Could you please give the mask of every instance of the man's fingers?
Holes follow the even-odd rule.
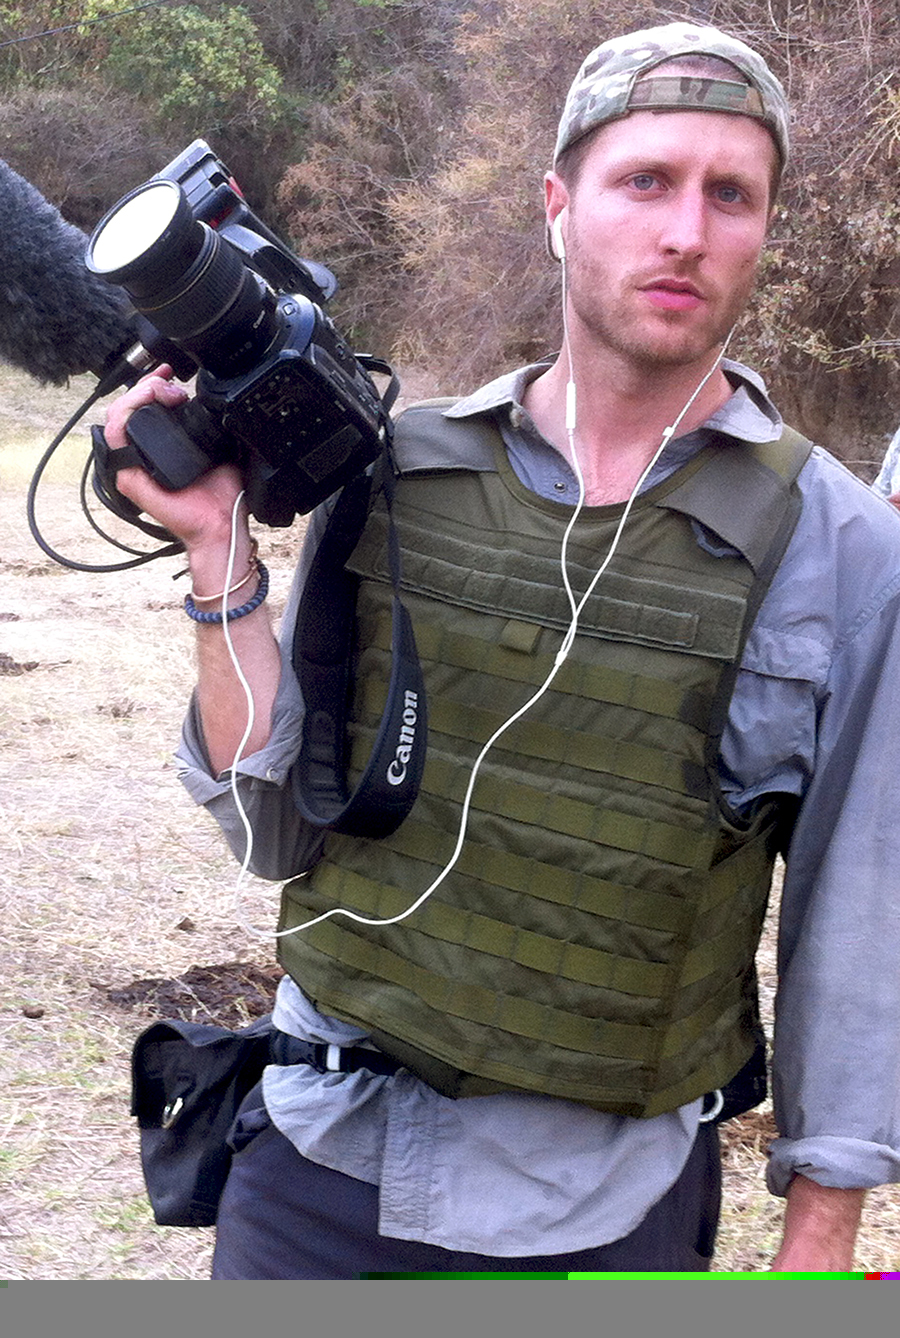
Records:
[[[130,416],[136,409],[155,402],[171,407],[181,403],[187,398],[187,393],[183,387],[171,380],[172,370],[166,366],[147,376],[116,399],[107,409],[105,435],[111,449],[119,449],[127,444],[125,429]]]

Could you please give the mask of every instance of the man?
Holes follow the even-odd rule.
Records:
[[[272,1065],[238,1121],[234,1165],[221,1203],[214,1277],[338,1277],[370,1272],[708,1269],[719,1212],[717,1117],[760,1100],[754,955],[776,848],[789,851],[782,909],[774,1094],[780,1136],[770,1153],[769,1187],[787,1196],[784,1241],[772,1267],[789,1271],[848,1270],[865,1188],[899,1178],[896,843],[887,799],[898,737],[900,538],[896,515],[826,455],[786,432],[758,377],[720,355],[750,292],[788,145],[784,93],[757,53],[716,30],[679,23],[606,42],[587,58],[569,93],[545,194],[551,248],[564,264],[566,342],[559,357],[507,376],[443,411],[424,405],[400,419],[395,513],[403,547],[405,591],[425,669],[430,717],[428,762],[418,803],[396,833],[379,841],[317,833],[298,817],[289,782],[303,708],[254,591],[254,557],[243,521],[227,581],[230,516],[240,482],[229,468],[169,497],[136,470],[119,473],[121,489],[185,540],[197,604],[227,598],[233,644],[256,701],[253,727],[236,768],[254,836],[253,868],[271,878],[297,875],[284,890],[278,952],[287,969],[273,1017],[279,1030],[363,1056],[357,1072]],[[216,622],[198,626],[199,685],[182,746],[186,782],[243,855],[245,840],[228,785],[246,719],[245,697]],[[353,737],[372,736],[390,641],[383,516],[377,506],[350,566],[361,576]],[[128,413],[151,399],[174,404],[184,392],[154,376],[111,409],[107,437],[121,446]],[[325,518],[317,512],[282,632],[287,661],[297,601]]]

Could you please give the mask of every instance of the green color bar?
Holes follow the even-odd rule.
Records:
[[[717,1271],[719,1272],[643,1272],[569,1273],[568,1279],[645,1279],[690,1278],[723,1279],[734,1278],[847,1278],[865,1279],[866,1274],[861,1272],[741,1272]]]
[[[868,1275],[863,1272],[703,1272],[582,1272],[571,1273],[553,1272],[426,1272],[404,1273],[365,1273],[360,1275],[361,1279],[546,1279],[564,1280],[607,1279],[651,1279],[696,1278],[700,1279],[745,1278],[834,1278],[865,1279]]]

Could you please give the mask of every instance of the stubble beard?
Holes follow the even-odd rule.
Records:
[[[715,351],[721,349],[746,307],[755,282],[755,271],[716,313],[668,312],[648,309],[640,311],[641,298],[638,288],[625,285],[620,296],[610,295],[610,286],[604,274],[582,271],[580,281],[570,285],[572,310],[589,341],[607,350],[643,373],[682,369],[708,362]],[[691,274],[680,276],[691,282]]]

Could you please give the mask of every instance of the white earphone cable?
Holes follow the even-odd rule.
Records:
[[[568,362],[568,378],[566,389],[565,424],[572,465],[579,488],[578,500],[564,533],[560,552],[561,574],[570,609],[570,621],[549,673],[538,689],[486,740],[473,765],[462,805],[457,839],[450,859],[433,881],[406,909],[394,916],[385,918],[366,917],[343,907],[334,907],[303,923],[281,931],[258,928],[249,924],[243,914],[239,893],[248,871],[252,853],[253,835],[237,786],[237,768],[253,726],[255,708],[251,689],[240,667],[224,615],[223,627],[231,660],[248,699],[248,724],[234,757],[231,769],[232,794],[247,836],[247,847],[235,888],[235,915],[246,932],[269,939],[283,937],[304,931],[334,916],[341,915],[363,925],[386,926],[401,922],[416,911],[437,889],[455,867],[464,846],[474,787],[484,759],[500,738],[545,695],[568,656],[577,634],[581,613],[616,552],[633,505],[648,477],[687,413],[719,366],[734,330],[730,331],[715,360],[670,426],[665,429],[658,447],[631,490],[607,553],[582,596],[576,601],[568,569],[568,548],[570,537],[584,507],[585,485],[576,444],[577,395],[567,315],[567,292],[565,250],[560,256],[562,270],[564,343]],[[236,525],[241,494],[236,501],[232,518],[232,541],[225,584],[226,591],[230,588],[236,545]]]

